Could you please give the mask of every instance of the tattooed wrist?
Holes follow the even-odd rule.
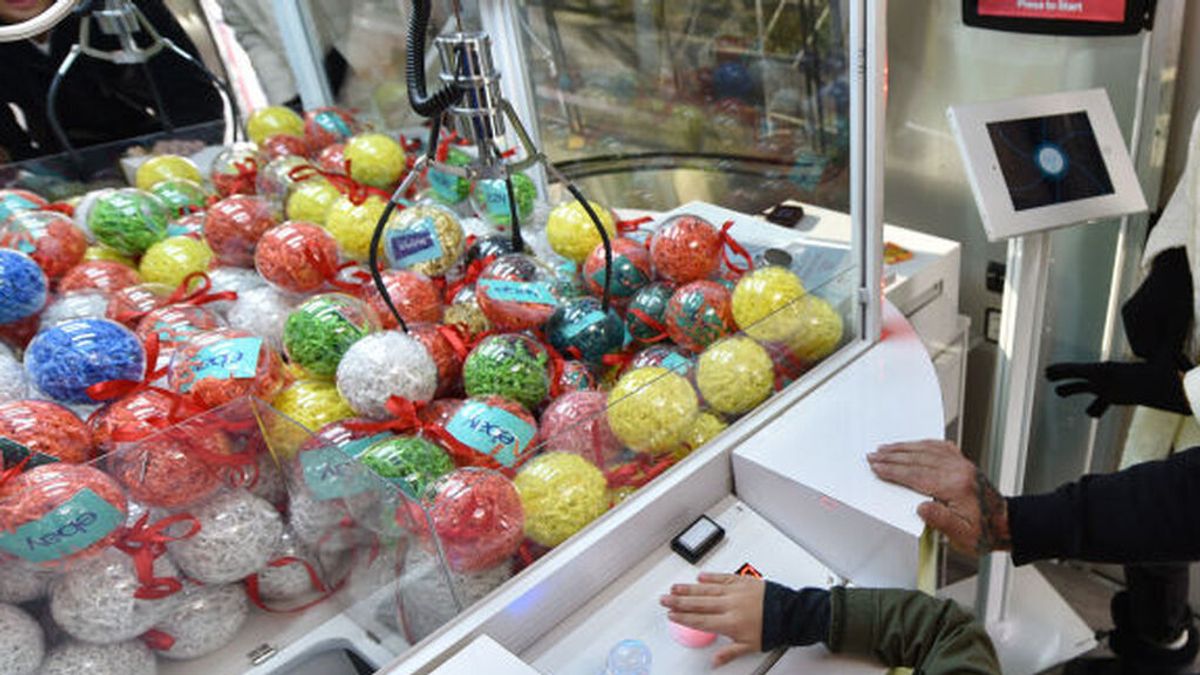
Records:
[[[981,469],[976,469],[976,493],[980,515],[980,531],[976,546],[976,552],[981,555],[994,551],[1010,550],[1011,546],[1011,538],[1008,525],[1007,502],[991,483]]]

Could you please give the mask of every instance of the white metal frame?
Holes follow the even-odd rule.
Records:
[[[287,57],[302,104],[306,110],[333,105],[333,98],[323,66],[323,51],[319,43],[319,36],[308,0],[272,0],[273,14],[281,35]]]

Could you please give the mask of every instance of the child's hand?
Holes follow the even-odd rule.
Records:
[[[668,617],[670,621],[695,629],[725,635],[735,643],[720,650],[714,657],[714,666],[720,666],[742,655],[761,651],[763,604],[765,582],[759,579],[729,574],[700,573],[699,584],[678,584],[671,587],[671,594],[660,597],[660,604],[670,610]]]

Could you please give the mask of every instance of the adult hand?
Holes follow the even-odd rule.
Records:
[[[1052,382],[1064,382],[1054,389],[1059,396],[1067,397],[1079,394],[1092,394],[1095,398],[1085,411],[1091,417],[1101,417],[1110,405],[1140,405],[1183,414],[1190,414],[1190,408],[1184,392],[1178,363],[1163,359],[1145,362],[1057,363],[1046,368],[1046,377]]]
[[[929,526],[945,534],[954,548],[970,555],[980,555],[996,550],[1007,550],[1012,546],[1008,529],[1007,505],[1004,499],[989,482],[982,471],[962,455],[961,450],[950,441],[926,440],[884,445],[866,456],[871,468],[881,479],[902,485],[934,499],[918,506],[918,514]]]
[[[677,584],[672,586],[670,594],[660,597],[660,604],[669,609],[668,620],[698,630],[721,634],[731,639],[734,643],[719,650],[713,658],[713,666],[720,666],[740,656],[761,650],[764,594],[766,583],[760,579],[729,574],[705,573],[699,575],[699,584]]]

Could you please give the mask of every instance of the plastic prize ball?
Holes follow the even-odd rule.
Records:
[[[442,293],[429,277],[421,273],[409,270],[383,270],[381,276],[393,304],[409,328],[414,323],[437,323],[442,320],[443,312]],[[396,328],[399,324],[375,284],[370,282],[362,288],[361,296],[375,311],[381,321],[383,327],[389,329]]]
[[[604,467],[615,462],[624,449],[623,445],[611,430],[605,413],[607,406],[607,394],[596,391],[572,391],[561,395],[548,406],[541,418],[540,439],[544,442],[546,451],[574,453],[583,456],[598,467]]]
[[[378,475],[397,485],[410,498],[419,499],[429,484],[438,478],[454,470],[455,466],[449,455],[439,445],[419,436],[402,436],[383,439],[372,444],[358,456],[359,461]]]
[[[227,313],[230,327],[242,330],[265,339],[276,350],[282,349],[283,331],[287,317],[294,310],[298,297],[280,291],[272,286],[263,286],[239,292],[239,297]]]
[[[141,380],[145,366],[145,352],[140,341],[130,330],[115,322],[105,319],[77,319],[61,323],[40,332],[29,345],[25,355],[25,365],[32,381],[39,390],[54,400],[64,403],[83,404],[95,403],[86,390],[92,385],[113,380]]]
[[[312,431],[316,431],[328,424],[356,416],[354,412],[341,396],[333,383],[309,380],[299,380],[283,390],[272,403],[273,407],[286,417]]]
[[[19,607],[9,604],[0,604],[0,671],[8,675],[33,675],[38,672],[45,653],[45,640],[42,628],[35,619]]]
[[[154,631],[170,637],[170,646],[156,647],[155,652],[164,658],[181,660],[198,658],[216,652],[231,642],[238,634],[249,615],[249,604],[244,588],[238,584],[219,585],[189,588],[173,610],[154,626]]]
[[[153,244],[167,237],[168,210],[161,200],[149,193],[133,188],[126,188],[112,191],[98,198],[94,204],[88,217],[88,227],[99,242],[127,256],[139,256]]]
[[[550,343],[563,354],[595,365],[599,364],[605,355],[619,351],[624,345],[626,333],[625,324],[615,309],[611,307],[605,312],[599,299],[592,297],[583,297],[561,305],[545,324],[545,333]]]
[[[475,286],[466,286],[459,290],[451,301],[444,309],[443,320],[446,325],[456,325],[462,327],[469,335],[474,336],[492,329],[491,321],[483,311],[478,301]]]
[[[285,202],[285,215],[290,220],[311,222],[320,225],[325,225],[328,213],[333,204],[341,197],[341,193],[327,180],[321,177],[315,177],[297,182],[292,188]]]
[[[304,302],[288,316],[283,332],[283,347],[290,361],[315,378],[334,378],[339,362],[352,345],[363,337],[379,329],[379,322],[373,310],[359,299],[341,293],[330,293],[316,296]]]
[[[258,197],[266,201],[270,206],[274,215],[281,216],[284,208],[287,196],[292,187],[301,182],[294,178],[294,172],[301,167],[309,167],[309,162],[303,157],[292,155],[273,158],[256,173],[256,193]]]
[[[147,159],[139,165],[135,173],[135,187],[141,190],[150,191],[163,181],[181,179],[192,181],[199,183],[203,181],[203,177],[195,164],[190,160],[181,156],[168,154],[151,157]]]
[[[471,190],[471,183],[467,178],[455,176],[432,168],[428,172],[427,177],[433,196],[438,202],[449,205],[458,204],[467,199]],[[451,166],[460,167],[468,165],[471,161],[471,156],[459,148],[450,147],[444,163]]]
[[[596,377],[587,365],[579,361],[571,360],[565,360],[562,365],[556,384],[558,391],[566,392],[571,391],[581,391],[595,389],[597,385]]]
[[[49,607],[52,618],[71,637],[93,643],[112,643],[133,639],[148,630],[172,608],[178,599],[174,596],[144,598],[138,593],[144,583],[131,555],[111,547],[100,555],[72,566],[52,587]],[[152,568],[145,570],[156,578],[178,578],[179,572],[168,557],[162,556],[153,560]]]
[[[277,134],[285,134],[304,139],[304,120],[295,112],[289,108],[282,106],[267,106],[256,110],[248,117],[246,124],[246,132],[252,142],[258,144]]]
[[[89,418],[93,442],[99,454],[112,453],[119,443],[134,442],[162,431],[161,420],[167,419],[179,403],[169,393],[159,389],[146,389],[121,397],[100,409]]]
[[[686,354],[674,346],[662,345],[654,345],[637,352],[630,360],[624,371],[650,366],[662,367],[672,371],[686,379],[691,379],[695,364],[695,358]]]
[[[344,257],[358,261],[366,261],[369,255],[370,244],[375,226],[387,206],[385,200],[372,194],[358,204],[348,196],[342,195],[332,204],[326,216],[325,227],[337,242]],[[399,215],[394,213],[389,222],[393,222]]]
[[[651,240],[650,251],[654,268],[657,275],[669,281],[680,284],[708,278],[716,272],[721,262],[721,249],[723,244],[719,230],[711,223],[701,217],[687,214],[672,217],[660,225]]]
[[[538,259],[524,254],[510,254],[496,258],[483,269],[476,286],[476,297],[478,304],[492,326],[499,330],[514,331],[540,328],[562,302],[561,292],[554,271]]]
[[[175,509],[195,503],[212,495],[221,485],[220,467],[212,464],[234,453],[226,435],[218,430],[191,427],[187,429],[171,429],[145,437],[132,446],[123,448],[108,456],[109,472],[123,482],[132,498],[142,505]]]
[[[87,462],[92,458],[92,438],[87,425],[72,412],[63,406],[48,401],[20,400],[0,404],[0,450],[3,454],[3,466],[12,466],[30,456],[31,465],[53,461],[58,461],[75,464]]]
[[[46,303],[49,285],[46,275],[34,260],[25,254],[9,249],[0,249],[0,324],[8,324],[23,320],[36,315]]]
[[[308,149],[306,143],[297,137],[284,134],[277,134],[267,138],[259,146],[260,151],[272,160],[284,157],[306,155]]]
[[[147,191],[161,200],[167,208],[170,215],[180,217],[203,210],[207,204],[208,194],[201,184],[197,181],[185,179],[172,179],[159,182]]]
[[[157,663],[153,653],[139,640],[134,640],[102,645],[73,640],[69,640],[58,645],[51,650],[42,665],[38,675],[155,675],[157,671]]]
[[[518,402],[529,410],[535,409],[550,393],[550,359],[546,349],[533,339],[519,334],[502,334],[487,337],[472,349],[464,362],[463,379],[466,393],[473,397],[496,395]]]
[[[16,189],[0,189],[0,224],[6,221],[17,212],[39,210],[48,205],[48,201],[35,193],[26,190]]]
[[[59,278],[77,264],[82,261],[88,246],[87,238],[68,216],[54,211],[26,211],[13,215],[0,229],[0,247],[14,249],[27,254],[40,266],[49,278]]]
[[[129,326],[134,326],[146,314],[165,305],[174,289],[164,284],[148,283],[144,283],[124,288],[107,294],[108,302],[105,313],[105,317]]]
[[[795,301],[806,294],[804,286],[796,275],[786,268],[777,266],[767,266],[749,272],[741,277],[733,291],[732,300],[732,313],[737,324],[748,336],[761,341],[784,341],[800,332],[803,316],[800,311],[801,304]]]
[[[527,459],[537,435],[537,421],[519,404],[498,395],[465,400],[455,408],[441,427],[447,440],[446,446],[459,466],[478,466],[499,470],[509,475]]]
[[[524,513],[519,493],[509,479],[495,472],[474,468],[457,469],[438,479],[430,490],[431,496],[424,501],[449,566],[454,572],[464,573],[483,571],[507,563],[524,539]]]
[[[454,267],[465,251],[465,236],[462,226],[456,216],[446,208],[437,205],[427,204],[408,208],[386,226],[383,238],[383,247],[392,268],[406,268],[434,277],[443,276]]]
[[[752,339],[741,336],[735,336],[713,343],[700,355],[696,369],[696,383],[700,393],[710,407],[721,413],[737,415],[750,411],[769,397],[774,391],[775,370],[773,361],[767,351]]]
[[[250,575],[268,562],[283,531],[281,515],[267,502],[243,489],[220,491],[210,500],[193,509],[192,515],[200,522],[200,530],[196,535],[167,544],[171,557],[188,576],[206,584],[230,583]]]
[[[549,547],[557,546],[604,513],[609,505],[606,480],[599,468],[579,455],[561,452],[551,452],[539,456],[527,463],[513,481],[519,493],[525,513],[525,530],[528,537],[538,544]]]
[[[388,417],[387,402],[394,395],[416,403],[432,401],[438,385],[438,367],[423,343],[407,334],[395,331],[386,331],[369,335],[354,343],[345,353],[336,369],[337,388],[344,400],[361,416],[378,419]]]
[[[214,158],[210,172],[210,178],[220,197],[226,197],[236,194],[254,195],[256,188],[256,172],[265,162],[255,145],[250,143],[236,143],[223,150]]]
[[[577,263],[583,263],[596,246],[602,243],[602,238],[591,218],[581,204],[576,199],[561,204],[550,212],[547,223],[546,234],[548,242],[554,251],[565,258]],[[615,216],[605,207],[593,202],[588,202],[611,239],[616,237]]]
[[[224,321],[212,311],[203,306],[196,306],[185,304],[172,304],[153,310],[140,320],[135,332],[138,338],[143,344],[149,339],[151,334],[157,334],[160,347],[161,361],[166,363],[166,359],[176,347],[185,342],[198,332],[217,329],[224,326]]]
[[[664,322],[667,308],[674,291],[670,284],[659,282],[655,282],[643,287],[634,294],[626,308],[626,325],[631,336],[639,342],[646,344],[658,342],[667,339]]]
[[[699,412],[698,398],[690,383],[678,374],[661,367],[642,367],[624,374],[609,394],[608,421],[612,430],[625,445],[636,451],[658,454],[671,451]]]
[[[675,343],[691,352],[700,352],[717,340],[735,331],[731,308],[730,292],[724,285],[711,281],[694,281],[676,290],[669,303],[664,321],[668,334]]]
[[[684,433],[676,449],[671,452],[677,459],[681,459],[702,446],[714,438],[728,427],[725,421],[711,412],[702,412]]]
[[[841,342],[844,328],[842,317],[834,307],[822,298],[809,294],[797,300],[795,304],[800,319],[797,331],[782,341],[795,357],[810,365],[831,354]]]
[[[212,261],[213,253],[207,244],[203,241],[184,236],[175,236],[163,240],[151,246],[142,257],[139,264],[139,271],[145,281],[165,284],[173,288],[178,287],[189,274],[206,271]]]
[[[351,137],[354,133],[357,123],[352,114],[348,110],[332,107],[324,107],[306,111],[304,115],[304,135],[309,154],[314,154],[332,144],[342,142]]]
[[[319,289],[335,274],[338,264],[337,242],[324,229],[312,223],[289,221],[268,230],[259,241],[254,255],[255,267],[264,279],[282,290],[297,293],[307,293]]]
[[[511,225],[512,216],[506,181],[502,179],[482,179],[476,182],[471,194],[472,204],[476,212],[480,214],[489,222],[498,226],[501,231],[508,232]],[[522,172],[512,175],[513,191],[517,207],[519,222],[528,222],[533,213],[537,195],[537,190],[532,180]]]
[[[204,229],[207,242],[220,264],[241,267],[252,267],[255,247],[264,233],[277,224],[270,206],[265,200],[253,196],[233,195],[215,203],[207,210]]]
[[[0,487],[0,502],[5,506],[0,512],[0,550],[31,563],[51,563],[83,557],[101,551],[113,543],[121,532],[127,515],[127,501],[118,483],[112,478],[93,466],[53,463],[31,468]],[[79,519],[87,519],[89,523],[81,524]]]
[[[352,137],[345,144],[345,159],[350,162],[350,177],[354,180],[372,187],[386,190],[395,184],[400,178],[406,166],[406,157],[403,149],[397,141],[381,133],[364,133]]]
[[[168,369],[168,386],[173,390],[187,396],[202,407],[212,409],[248,395],[270,402],[286,383],[281,356],[262,338],[237,329],[223,328],[196,334],[175,348]]]
[[[653,279],[649,252],[643,244],[625,237],[612,240],[612,266],[610,296],[614,302],[622,303],[629,300]],[[604,293],[605,273],[605,249],[601,243],[589,255],[583,266],[583,281],[588,292],[599,297]]]

